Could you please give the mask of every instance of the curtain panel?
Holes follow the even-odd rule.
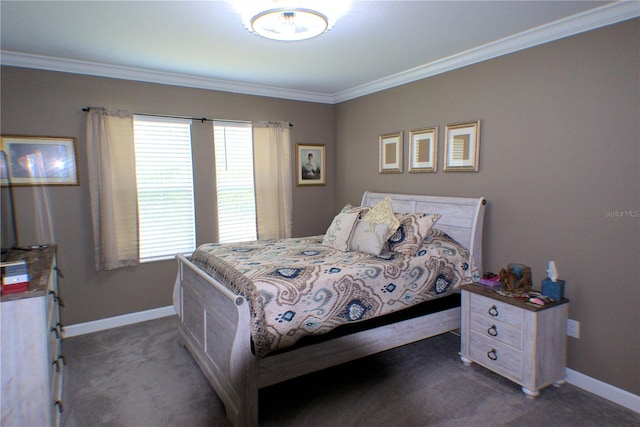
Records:
[[[291,238],[292,230],[292,175],[290,133],[290,126],[288,122],[253,122],[254,169],[258,240],[271,239]]]
[[[95,267],[97,271],[116,269],[120,267],[137,265],[139,261],[137,190],[135,168],[135,156],[132,112],[91,107],[86,116],[86,133],[90,194],[94,242]]]

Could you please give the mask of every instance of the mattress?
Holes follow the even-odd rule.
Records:
[[[192,262],[213,276],[232,291],[245,297],[249,303],[252,317],[251,330],[256,357],[263,357],[272,352],[291,347],[303,338],[327,334],[341,326],[362,322],[414,307],[424,302],[457,293],[460,285],[473,282],[478,271],[470,260],[468,250],[443,232],[434,228],[422,243],[414,256],[387,251],[374,255],[353,251],[342,251],[323,245],[323,235],[270,241],[258,241],[222,244],[213,243],[201,245],[190,258]]]

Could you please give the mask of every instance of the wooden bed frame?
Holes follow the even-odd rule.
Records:
[[[184,344],[189,350],[225,406],[227,417],[234,426],[258,426],[258,390],[264,387],[453,330],[460,328],[460,308],[457,307],[305,346],[257,359],[251,349],[250,316],[249,305],[243,296],[235,294],[182,255],[177,255],[179,267],[174,290],[174,304],[180,319],[180,334]],[[482,267],[482,232],[485,204],[485,198],[438,197],[364,192],[362,206],[373,206],[386,196],[391,197],[395,213],[438,213],[442,215],[436,225],[470,250],[480,271]]]

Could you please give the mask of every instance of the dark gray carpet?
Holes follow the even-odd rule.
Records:
[[[528,400],[517,385],[476,365],[465,367],[458,358],[459,337],[450,333],[263,389],[260,393],[260,426],[267,426],[534,426],[640,426],[640,415],[568,384],[560,388],[549,387],[535,400]],[[63,425],[67,427],[112,426],[177,426],[181,427],[228,426],[223,406],[186,349],[178,344],[177,320],[174,316],[67,339],[63,343],[67,364],[65,371]]]

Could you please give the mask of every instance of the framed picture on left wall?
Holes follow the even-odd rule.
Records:
[[[323,144],[296,144],[296,161],[297,177],[296,182],[297,186],[321,186],[326,185],[326,146]]]
[[[8,172],[12,185],[17,186],[50,185],[79,185],[78,172],[76,165],[77,140],[73,137],[53,137],[33,136],[1,135],[1,147],[8,157]]]

